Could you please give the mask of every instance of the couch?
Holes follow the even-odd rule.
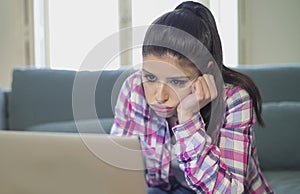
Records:
[[[24,68],[26,69],[15,69],[13,73],[13,79],[11,90],[7,91],[0,90],[0,129],[5,130],[32,131],[48,132],[89,133],[109,133],[113,122],[113,108],[116,101],[119,90],[126,77],[132,73],[133,69],[108,70],[95,72],[79,72],[63,70]],[[265,128],[255,125],[255,129],[259,160],[263,171],[267,179],[276,193],[300,193],[300,154],[297,150],[300,133],[300,89],[297,85],[300,81],[300,64],[268,64],[270,65],[239,66],[234,68],[248,75],[253,79],[260,89],[263,99],[263,116],[266,124]]]
[[[238,70],[247,74],[253,79],[260,89],[263,100],[263,109],[262,114],[266,125],[263,129],[256,124],[255,129],[259,160],[264,174],[271,185],[275,193],[300,193],[300,152],[297,151],[298,143],[300,135],[300,88],[298,84],[300,80],[300,65],[279,65],[249,66],[242,66],[238,68]]]
[[[88,133],[109,133],[114,117],[112,105],[117,99],[117,94],[112,95],[113,92],[118,93],[123,82],[132,71],[131,69],[124,69],[109,71],[91,72],[87,71],[79,72],[64,70],[41,69],[29,68],[20,68],[13,71],[13,80],[11,90],[2,92],[0,95],[1,118],[0,116],[0,129],[8,130],[29,131],[62,132],[73,133],[77,132]],[[75,104],[82,106],[88,100],[85,96],[91,96],[94,95],[93,107],[95,107],[96,114],[90,114],[83,110],[86,107],[79,107]],[[77,107],[81,109],[77,115],[73,115]],[[75,86],[80,89],[74,92]],[[79,131],[78,126],[84,129]],[[78,99],[78,103],[73,102]],[[87,91],[90,87],[92,89]]]

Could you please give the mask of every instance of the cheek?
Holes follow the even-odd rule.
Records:
[[[176,101],[178,105],[184,98],[185,98],[189,95],[191,94],[191,89],[189,88],[185,88],[187,89],[177,89],[173,90],[173,92],[174,98],[173,96],[174,101]]]
[[[181,94],[177,91],[175,90],[177,89],[171,88],[170,87],[169,94],[169,101],[174,105],[172,106],[176,105],[177,107],[178,103],[179,105],[180,99]]]
[[[145,96],[148,103],[151,104],[153,101],[154,103],[155,97],[155,86],[152,84],[150,84],[146,82],[144,82],[143,85]]]
[[[181,101],[191,93],[189,89],[181,89],[170,87],[169,90],[169,98],[168,102],[169,106],[175,107],[178,106]]]

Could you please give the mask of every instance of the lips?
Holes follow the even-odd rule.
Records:
[[[153,110],[157,112],[166,113],[171,111],[175,108],[172,107],[170,107],[159,105],[150,105],[150,106]]]

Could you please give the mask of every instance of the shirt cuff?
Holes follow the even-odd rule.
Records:
[[[205,124],[201,115],[200,112],[195,115],[195,116],[183,123],[177,125],[172,128],[176,140],[180,140],[180,139],[189,137],[196,133],[197,132],[201,132],[199,133],[203,136],[205,136]]]

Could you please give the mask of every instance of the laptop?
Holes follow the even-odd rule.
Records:
[[[139,141],[137,137],[119,137],[102,134],[87,134],[63,133],[0,131],[0,193],[11,194],[97,194],[117,194],[122,193],[139,194],[146,193],[146,187],[144,163]]]

